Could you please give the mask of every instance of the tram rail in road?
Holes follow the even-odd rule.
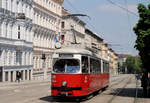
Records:
[[[123,91],[123,89],[119,91],[116,91],[118,92],[114,95],[113,96],[107,103],[112,103],[112,102],[116,97],[117,96]],[[130,77],[128,81],[126,83],[122,88],[125,88],[131,81],[132,77]],[[116,83],[119,84],[119,83],[120,82]]]
[[[121,103],[117,101],[120,99],[121,96],[121,99],[124,92],[125,90],[126,92],[127,87],[131,85],[132,84],[131,80],[132,81],[134,77],[132,76],[134,75],[127,75],[125,76],[120,77],[115,80],[111,81],[113,83],[105,90],[107,91],[104,91],[90,99],[90,100],[83,101],[82,103],[99,103],[100,100],[101,102],[102,103]],[[128,101],[126,102],[128,103]],[[124,99],[124,96],[123,97]]]

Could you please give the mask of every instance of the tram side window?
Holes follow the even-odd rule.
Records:
[[[90,73],[95,73],[93,74],[97,73],[100,73],[101,71],[100,61],[95,59],[92,59],[91,57],[90,62]]]
[[[90,58],[90,73],[93,73],[93,59]]]
[[[106,73],[106,64],[107,63],[103,62],[103,72]]]
[[[104,73],[109,73],[109,63],[103,62],[103,65]]]
[[[99,59],[98,64],[99,62],[98,67],[98,73],[101,73],[101,61]]]
[[[88,66],[88,57],[84,56],[82,56],[82,73],[88,73],[89,69]]]
[[[109,63],[106,64],[107,68],[107,73],[109,73]]]

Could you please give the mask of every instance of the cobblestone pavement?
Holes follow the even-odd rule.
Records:
[[[50,87],[50,81],[48,80],[46,81],[38,81],[28,82],[16,83],[10,84],[8,83],[4,85],[0,84],[0,103],[79,103],[77,100],[78,99],[74,99],[58,98],[54,99],[49,95],[51,94]],[[79,102],[82,103],[134,103],[135,99],[136,80],[134,75],[121,75],[117,76],[112,76],[110,80],[111,82],[109,87],[104,91],[102,91],[98,94],[82,100],[82,101]],[[140,86],[140,82],[138,80],[138,98],[136,99],[137,103],[148,103],[150,102],[150,98],[143,98],[142,94],[142,90]]]

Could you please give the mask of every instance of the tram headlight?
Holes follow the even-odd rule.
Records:
[[[54,74],[52,77],[52,82],[56,82],[56,76]]]
[[[62,84],[62,86],[67,86],[67,81],[63,81]]]

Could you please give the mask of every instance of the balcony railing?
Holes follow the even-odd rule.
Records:
[[[0,37],[0,44],[4,44],[11,45],[19,46],[23,47],[23,46],[32,48],[33,44],[34,43],[23,40],[14,39],[10,39],[2,37]]]
[[[3,17],[5,19],[12,18],[10,19],[15,19],[16,20],[22,18],[20,19],[25,19],[26,22],[31,24],[32,23],[32,19],[25,17],[27,16],[23,13],[18,13],[12,12],[6,9],[2,8],[0,8],[0,17]]]

